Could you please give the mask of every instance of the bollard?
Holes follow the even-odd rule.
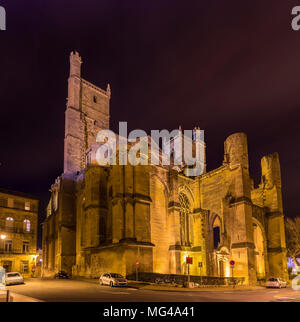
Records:
[[[10,292],[11,291],[7,290],[6,297],[6,302],[9,302],[10,298]]]

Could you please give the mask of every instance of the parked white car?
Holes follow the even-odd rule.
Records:
[[[128,286],[128,282],[126,278],[124,278],[121,274],[115,273],[104,273],[100,276],[99,281],[100,285],[108,285],[112,287],[115,286]]]
[[[282,287],[286,288],[288,283],[284,280],[280,278],[271,278],[267,281],[266,286],[268,288],[282,288]]]
[[[6,285],[20,284],[24,284],[24,279],[22,275],[20,273],[16,272],[8,272],[10,273],[6,273],[5,280]]]

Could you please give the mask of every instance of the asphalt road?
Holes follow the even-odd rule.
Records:
[[[290,288],[284,289],[236,290],[227,289],[214,291],[202,290],[204,291],[158,291],[128,288],[112,288],[85,281],[73,280],[55,280],[27,279],[24,285],[16,285],[6,287],[10,290],[15,293],[31,297],[44,301],[51,302],[254,302],[300,302],[300,291],[295,291]]]

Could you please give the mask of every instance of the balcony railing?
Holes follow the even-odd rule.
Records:
[[[6,199],[0,198],[0,207],[11,209],[18,210],[26,211],[31,212],[37,212],[38,210],[36,206],[35,205],[31,205],[27,208],[24,203],[18,202],[13,202],[15,203],[11,206],[9,206],[7,201]]]
[[[30,255],[34,254],[35,256],[35,253],[31,252],[24,252],[15,250],[9,251],[4,250],[6,249],[0,249],[0,254],[13,255]]]
[[[11,233],[28,234],[34,234],[34,231],[26,231],[25,229],[16,227],[0,227],[0,233]]]

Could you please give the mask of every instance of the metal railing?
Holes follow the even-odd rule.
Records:
[[[0,232],[3,233],[11,233],[28,234],[34,234],[34,231],[30,230],[32,231],[26,231],[25,229],[16,227],[0,227]]]
[[[0,249],[0,254],[15,255],[29,255],[34,254],[34,255],[36,254],[29,251],[28,252],[16,251],[17,250],[8,251],[4,249]]]

